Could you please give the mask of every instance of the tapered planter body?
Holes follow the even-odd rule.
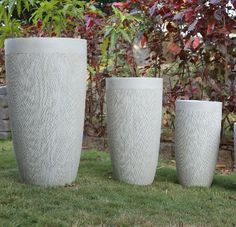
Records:
[[[175,140],[176,163],[178,179],[183,186],[201,186],[210,187],[213,179],[215,167],[217,160],[219,148],[221,128],[222,110],[222,103],[218,102],[187,100],[176,100],[176,117]]]
[[[51,186],[70,184],[76,177],[80,158],[84,117],[86,82],[86,61],[87,55],[86,40],[77,39],[51,38],[21,38],[17,39],[7,39],[5,45],[7,82],[10,116],[12,126],[14,147],[15,154],[21,176],[26,183],[33,184]]]
[[[106,82],[107,88],[106,92],[108,127],[108,141],[111,154],[113,169],[113,178],[132,184],[143,185],[147,185],[152,183],[154,179],[158,160],[161,126],[162,104],[162,79],[156,78],[109,78]]]

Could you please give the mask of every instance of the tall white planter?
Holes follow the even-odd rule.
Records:
[[[220,102],[201,101],[191,100],[176,100],[176,117],[175,140],[176,163],[177,167],[177,173],[180,183],[184,186],[201,186],[210,187],[212,183],[219,150],[221,126],[222,112],[222,103]]]
[[[113,169],[113,176],[117,179],[131,184],[144,185],[152,184],[155,176],[158,159],[160,141],[162,106],[162,79],[158,78],[110,78],[106,80],[106,91],[108,130],[108,141],[111,154]]]
[[[87,55],[86,40],[79,39],[57,38],[18,38],[16,39],[8,39],[5,43],[6,67],[10,117],[12,125],[14,149],[20,173],[25,183],[52,186],[69,184],[75,180],[79,164],[81,149],[84,118],[86,83],[86,61]]]

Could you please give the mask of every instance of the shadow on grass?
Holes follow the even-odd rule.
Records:
[[[167,182],[171,183],[178,184],[178,180],[177,176],[176,171],[175,169],[164,167],[160,167],[162,168],[157,169],[157,171],[154,181],[163,182]]]
[[[228,190],[236,191],[236,177],[235,173],[233,177],[233,175],[227,176],[215,176],[213,182],[212,186],[214,187],[221,188]]]
[[[5,179],[9,182],[14,183],[12,182],[17,183],[22,183],[22,180],[19,174],[18,169],[14,169],[11,168],[7,169],[0,170],[1,179]]]
[[[227,190],[236,191],[236,174],[232,174],[233,175],[224,175],[218,176],[220,175],[215,175],[214,178],[212,185],[212,187],[220,188],[223,189]],[[154,182],[155,181],[160,182],[167,182],[175,184],[179,184],[176,171],[175,169],[166,167],[162,167],[164,168],[157,169],[157,171]]]
[[[102,178],[106,178],[111,176],[112,172],[112,167],[110,162],[97,159],[99,160],[84,159],[84,157],[81,163],[80,162],[79,171],[78,169],[79,174],[87,175],[89,176]]]

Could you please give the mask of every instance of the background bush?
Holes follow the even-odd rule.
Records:
[[[224,115],[222,123],[224,135],[232,135],[232,125],[236,118],[236,106],[235,71],[236,53],[235,40],[231,37],[235,32],[235,13],[236,1],[218,0],[203,1],[199,0],[179,1],[154,1],[130,0],[121,2],[103,1],[53,0],[44,1],[26,0],[1,0],[0,5],[0,38],[2,47],[5,38],[21,36],[25,37],[34,36],[42,37],[47,36],[80,37],[88,40],[88,85],[86,103],[85,134],[92,136],[106,137],[105,113],[105,78],[115,76],[151,76],[164,78],[164,105],[163,130],[169,139],[174,128],[174,103],[177,98],[186,99],[201,99],[222,101]],[[4,74],[4,54],[1,50],[0,64],[2,77]]]

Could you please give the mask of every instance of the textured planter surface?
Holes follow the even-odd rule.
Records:
[[[177,172],[180,183],[185,186],[204,186],[208,187],[211,186],[212,182],[219,149],[221,127],[222,111],[222,103],[218,102],[199,101],[187,100],[176,100],[176,117],[175,140],[176,163],[177,167]]]
[[[111,153],[111,157],[112,161],[114,178],[131,184],[146,185],[151,184],[154,180],[158,159],[160,140],[162,105],[162,79],[154,78],[111,78],[106,80],[107,90],[106,96],[107,104],[108,130],[108,142]]]
[[[6,58],[7,85],[8,89],[9,109],[13,135],[14,149],[20,173],[24,181],[31,184],[46,185],[59,185],[70,184],[76,177],[79,164],[81,149],[84,118],[86,78],[86,40],[57,38],[20,38],[18,39],[8,39],[5,44]]]

